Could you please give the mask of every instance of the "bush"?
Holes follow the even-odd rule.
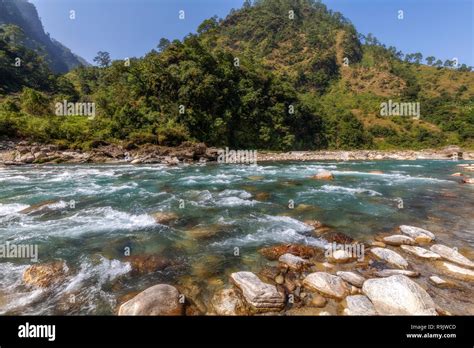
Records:
[[[52,114],[51,105],[48,97],[47,97],[42,93],[31,88],[25,87],[20,97],[21,107],[22,111],[32,116],[43,116]]]

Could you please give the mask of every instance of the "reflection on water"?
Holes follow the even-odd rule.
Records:
[[[58,259],[65,260],[69,269],[64,282],[57,286],[34,291],[23,284],[22,273],[29,264],[28,260],[0,259],[0,313],[69,314],[113,314],[121,296],[160,282],[169,283],[198,292],[205,300],[214,288],[224,286],[230,273],[237,270],[257,270],[267,263],[256,251],[263,246],[282,243],[297,243],[323,247],[325,242],[311,232],[303,220],[317,220],[360,241],[370,241],[373,234],[390,231],[401,224],[417,225],[433,231],[441,242],[465,251],[472,259],[474,246],[473,186],[458,184],[459,178],[449,176],[457,170],[455,161],[385,161],[381,162],[347,162],[267,163],[256,166],[234,165],[190,165],[177,167],[116,165],[68,165],[0,168],[0,244],[11,243],[38,244],[40,263]],[[178,217],[166,225],[157,223],[151,214],[157,212],[174,212]],[[319,181],[309,178],[322,169],[333,171],[335,181]],[[28,214],[21,212],[36,204]],[[41,205],[46,200],[53,200],[49,204]],[[73,294],[75,302],[68,301]],[[369,173],[376,170],[384,173]]]

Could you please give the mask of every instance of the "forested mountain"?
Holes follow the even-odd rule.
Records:
[[[241,9],[234,10],[224,19],[210,18],[202,23],[195,34],[190,34],[183,41],[161,39],[157,47],[141,58],[111,61],[106,52],[100,52],[96,60],[98,66],[77,68],[63,76],[38,80],[49,81],[45,87],[18,72],[25,79],[23,93],[5,97],[0,110],[0,134],[46,142],[56,142],[69,146],[87,148],[105,141],[132,144],[152,143],[177,146],[184,141],[204,141],[207,145],[279,150],[304,149],[407,148],[436,147],[452,144],[474,147],[474,73],[465,65],[454,66],[454,61],[441,62],[428,56],[424,65],[421,53],[404,54],[393,47],[386,47],[370,34],[366,36],[359,34],[349,20],[315,0],[259,0],[254,2],[246,1]],[[92,120],[84,117],[54,117],[54,103],[65,99],[69,101],[96,102],[97,117]],[[381,104],[390,101],[420,103],[420,118],[381,115]],[[23,49],[4,34],[0,47],[5,52],[0,59],[10,59],[11,51]],[[33,54],[27,50],[21,54]]]
[[[0,26],[5,25],[15,25],[19,27],[23,33],[23,37],[18,37],[17,40],[22,40],[23,44],[27,47],[35,50],[45,57],[46,61],[52,70],[57,73],[64,73],[82,64],[87,65],[86,61],[73,53],[66,47],[52,38],[45,32],[37,11],[34,5],[25,0],[0,0]]]

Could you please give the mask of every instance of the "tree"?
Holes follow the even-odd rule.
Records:
[[[439,67],[440,67],[444,64],[443,63],[439,58],[434,64],[434,66]]]
[[[444,67],[452,67],[454,63],[454,62],[448,59],[444,62]]]
[[[97,56],[92,60],[96,63],[102,68],[110,66],[111,62],[110,54],[107,52],[103,51],[99,51],[97,54]]]
[[[169,40],[165,38],[161,38],[157,47],[161,53],[162,52],[171,44]]]
[[[414,53],[413,55],[413,59],[415,63],[415,64],[419,65],[421,62],[423,58],[423,55],[420,53]]]
[[[199,26],[197,30],[198,34],[202,34],[211,30],[218,27],[217,15],[203,21]]]
[[[433,56],[430,56],[425,59],[428,65],[432,66],[434,62],[437,59]]]
[[[246,9],[251,7],[251,5],[252,5],[250,0],[245,0],[243,4],[243,8]]]

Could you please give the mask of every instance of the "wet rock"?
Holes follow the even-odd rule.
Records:
[[[431,232],[427,230],[417,227],[405,225],[401,225],[399,228],[402,233],[409,236],[414,239],[418,242],[430,242],[431,240],[435,240],[435,235]]]
[[[218,315],[232,316],[237,315],[243,315],[247,314],[246,306],[239,293],[234,289],[222,289],[215,293],[211,301],[211,305],[214,312]]]
[[[441,256],[436,253],[426,249],[416,246],[405,245],[401,245],[401,249],[408,253],[416,256],[422,258],[432,260],[436,260],[441,258]]]
[[[317,220],[305,220],[304,223],[309,226],[313,228],[314,229],[318,229],[324,226],[323,223]]]
[[[466,281],[474,281],[474,270],[468,269],[449,262],[443,261],[439,261],[435,264],[438,269],[440,269],[442,273],[449,275],[457,279],[463,280]]]
[[[378,241],[372,241],[370,245],[374,247],[376,247],[385,248],[386,246],[386,244],[382,242]]]
[[[298,256],[288,253],[286,253],[279,257],[279,262],[287,266],[291,269],[298,271],[299,271],[308,266],[309,262],[306,260]]]
[[[369,298],[363,295],[353,295],[346,297],[347,308],[345,308],[344,313],[346,315],[358,316],[365,315],[377,315],[375,308]]]
[[[155,212],[157,213],[153,213],[152,216],[155,220],[157,223],[166,225],[171,223],[178,219],[178,215],[176,213],[170,212]]]
[[[384,270],[377,271],[375,272],[375,276],[380,277],[389,277],[395,275],[402,275],[410,277],[417,277],[421,274],[419,272],[407,270],[395,269],[382,269]]]
[[[320,172],[313,176],[312,177],[313,179],[322,180],[332,180],[334,179],[334,175],[329,171],[324,170]]]
[[[36,287],[46,288],[56,283],[63,281],[68,271],[68,269],[64,261],[55,261],[50,263],[40,264],[35,264],[30,266],[24,271],[23,276],[23,280],[27,285],[38,286]]]
[[[473,262],[461,254],[455,249],[446,246],[441,244],[436,244],[432,246],[431,246],[430,250],[438,254],[443,258],[454,263],[462,266],[468,268],[474,268],[474,262]]]
[[[53,204],[55,204],[59,202],[58,200],[45,200],[47,201],[43,201],[36,204],[31,205],[31,206],[20,211],[19,212],[19,213],[24,214],[36,213],[37,212],[49,210],[49,206]]]
[[[158,284],[143,291],[131,299],[120,306],[118,315],[150,315],[173,316],[178,316],[183,314],[183,305],[180,300],[180,295],[178,290],[173,286],[165,284]]]
[[[270,197],[270,193],[266,192],[259,192],[255,195],[255,199],[259,201],[267,201]]]
[[[125,258],[125,262],[129,262],[132,268],[132,272],[139,274],[146,274],[165,269],[173,263],[170,260],[162,256],[156,255],[132,255],[134,256],[129,256]]]
[[[232,273],[230,277],[232,281],[241,291],[246,302],[258,312],[281,310],[285,304],[285,297],[279,292],[278,292],[275,286],[263,282],[254,274],[250,272],[235,272],[237,273]]]
[[[394,246],[407,245],[414,245],[416,241],[412,238],[408,236],[404,235],[392,235],[390,236],[385,237],[381,240],[386,244]]]
[[[304,258],[311,258],[317,254],[317,250],[314,248],[309,246],[293,244],[286,244],[284,245],[279,245],[268,247],[263,248],[259,250],[259,253],[263,255],[266,258],[270,260],[276,260],[282,255],[287,253]],[[322,254],[322,251],[319,252]]]
[[[196,226],[190,229],[185,232],[186,236],[193,239],[205,239],[210,238],[214,236],[219,233],[222,229],[222,226],[215,224],[207,226]]]
[[[463,178],[462,183],[467,184],[474,184],[474,178]]]
[[[398,268],[404,269],[408,267],[408,263],[402,256],[395,252],[389,249],[381,248],[373,248],[369,251],[378,258],[385,261],[390,264]]]
[[[436,287],[445,288],[451,288],[456,287],[456,284],[450,281],[445,280],[435,275],[436,276],[431,276],[429,279],[432,284],[438,286]]]
[[[329,256],[328,257],[329,262],[336,263],[344,263],[349,262],[354,259],[352,254],[344,250],[336,250],[332,252],[331,252]]]
[[[464,175],[463,174],[459,172],[456,173],[451,174],[451,176],[459,177]]]
[[[336,299],[341,300],[349,294],[349,290],[346,286],[343,281],[340,277],[329,274],[325,272],[317,272],[309,274],[303,281],[303,284],[305,287],[323,294]]]
[[[275,283],[281,285],[285,282],[285,279],[283,275],[280,274],[278,275],[274,278]]]
[[[377,312],[382,315],[436,315],[435,305],[429,294],[419,285],[405,276],[401,275],[395,275],[386,278],[370,279],[364,282],[362,289],[363,293],[368,297],[373,304]]]
[[[343,244],[350,244],[354,243],[354,239],[351,237],[341,232],[330,232],[323,234],[323,238],[330,243]]]
[[[366,279],[362,276],[356,273],[348,271],[339,271],[335,274],[350,284],[356,286],[360,288],[363,284]]]

